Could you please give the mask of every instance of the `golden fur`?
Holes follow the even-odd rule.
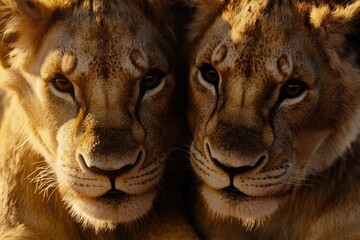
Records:
[[[197,238],[180,212],[181,204],[166,202],[179,199],[178,193],[156,200],[160,189],[176,191],[180,183],[171,187],[160,185],[167,157],[177,140],[181,126],[179,107],[177,89],[181,85],[175,68],[177,55],[174,34],[176,27],[174,10],[178,3],[174,1],[147,0],[68,0],[0,0],[1,69],[0,74],[1,103],[0,126],[0,239],[160,239],[183,239],[184,235]],[[154,213],[157,204],[162,208]],[[177,211],[171,214],[170,206]]]
[[[188,117],[193,136],[190,152],[191,163],[198,182],[193,194],[196,204],[192,204],[192,214],[199,233],[206,239],[360,239],[360,93],[360,63],[359,59],[360,13],[360,1],[344,1],[340,4],[335,1],[312,1],[270,0],[266,1],[232,0],[227,1],[193,0],[196,12],[190,27],[190,68]],[[214,7],[206,8],[211,3]]]

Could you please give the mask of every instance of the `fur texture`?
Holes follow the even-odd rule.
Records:
[[[180,200],[159,194],[161,189],[175,191],[181,185],[161,184],[167,158],[177,140],[182,126],[180,113],[174,110],[180,107],[181,76],[175,68],[178,55],[176,51],[175,16],[167,13],[174,9],[179,2],[173,1],[48,0],[1,0],[0,5],[1,66],[0,78],[1,99],[0,134],[0,239],[135,239],[181,238],[186,234],[196,239],[196,235],[181,214],[178,205],[165,200]],[[165,210],[154,211],[159,201],[165,202],[159,206]],[[175,206],[173,212],[166,207]]]
[[[193,1],[197,9],[190,27],[190,55],[189,104],[188,119],[194,136],[190,151],[191,164],[199,182],[193,196],[197,204],[193,205],[194,221],[204,239],[360,239],[360,163],[359,158],[360,106],[359,37],[360,1],[306,1],[280,0],[258,1],[218,1],[218,6],[210,12],[203,8],[209,1]]]

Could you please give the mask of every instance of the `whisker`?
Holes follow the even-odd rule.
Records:
[[[48,198],[47,202],[49,202],[49,201],[54,193],[60,188],[60,185],[56,184],[53,188],[53,189]]]
[[[14,151],[16,151],[20,149],[21,148],[30,141],[31,137],[32,136],[29,137],[21,144],[14,149]]]
[[[50,166],[46,165],[40,165],[42,166],[37,166],[34,171],[27,176],[28,179],[30,179],[30,182],[35,184],[35,188],[34,193],[38,193],[43,195],[44,198],[48,198],[49,200],[49,190],[52,188],[56,188],[57,186],[57,181],[55,172],[54,172]],[[44,162],[40,161],[35,164],[44,164]]]

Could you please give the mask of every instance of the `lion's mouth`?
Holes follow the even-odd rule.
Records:
[[[98,200],[105,201],[111,203],[118,202],[122,202],[128,198],[129,196],[128,194],[119,190],[113,189],[111,190],[110,190],[103,195],[99,197],[98,196]]]
[[[240,200],[244,200],[249,198],[249,196],[245,194],[233,186],[229,186],[221,190],[221,193],[227,197],[233,199]]]
[[[249,201],[261,198],[264,199],[282,199],[289,195],[293,192],[293,188],[292,187],[285,189],[284,190],[267,196],[257,197],[248,195],[242,192],[235,187],[231,185],[231,186],[224,188],[219,191],[221,195],[222,195],[227,198],[236,201]]]

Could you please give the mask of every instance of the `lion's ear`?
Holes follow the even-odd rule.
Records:
[[[349,70],[356,71],[360,68],[360,1],[355,1],[351,4],[341,5],[325,5],[311,8],[309,12],[309,19],[310,23],[315,30],[319,38],[334,69],[339,70],[341,74],[346,74]]]
[[[50,19],[53,11],[52,11],[36,0],[0,0],[0,62],[3,67],[9,67],[20,63],[22,59],[27,58],[32,55],[33,51],[40,42],[40,39],[42,34],[50,23]]]

